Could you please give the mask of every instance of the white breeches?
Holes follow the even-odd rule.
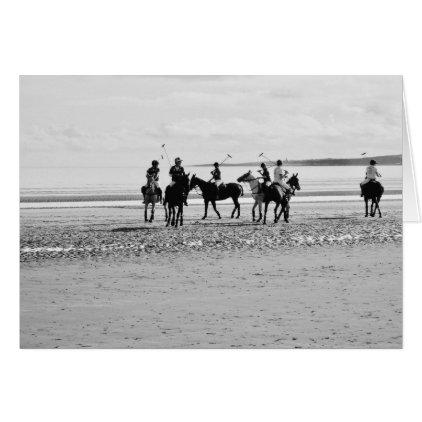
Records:
[[[213,182],[217,185],[215,186],[219,186],[224,182],[221,180],[215,180],[215,182]]]
[[[283,187],[283,188],[287,190],[291,188],[290,187],[284,180],[278,180],[278,181],[274,183],[278,184],[277,183]]]

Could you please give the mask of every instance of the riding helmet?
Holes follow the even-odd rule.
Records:
[[[219,166],[219,164],[220,163],[216,162],[212,165],[217,166]]]
[[[278,166],[282,165],[282,161],[279,159],[278,161],[277,159],[277,164]]]
[[[157,160],[153,160],[152,162],[152,166],[158,165],[159,164]]]
[[[181,157],[177,157],[175,160],[176,165],[179,161],[180,162],[184,161],[179,158]]]
[[[374,160],[370,160],[370,165],[374,165],[378,163]]]
[[[261,168],[265,168],[266,166],[266,164],[265,163],[261,163]]]

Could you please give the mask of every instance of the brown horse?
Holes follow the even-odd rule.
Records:
[[[287,193],[283,198],[281,204],[282,207],[280,212],[278,216],[277,215],[277,220],[278,222],[280,218],[282,213],[284,213],[284,219],[286,223],[289,223],[289,219],[290,201],[291,197],[294,195],[296,190],[300,191],[301,189],[299,182],[298,175],[298,173],[291,175],[293,176],[289,179],[288,179],[286,183],[290,186],[291,192]]]
[[[287,193],[286,195],[285,191],[281,199],[277,189],[273,186],[268,187],[264,189],[264,201],[265,205],[264,214],[263,224],[266,224],[266,217],[269,203],[273,200],[276,204],[274,211],[274,223],[277,223],[282,213],[284,213],[284,219],[287,224],[288,222],[290,205],[289,204],[292,195],[294,195],[295,190],[301,191],[298,176],[298,172],[285,182],[291,187],[291,192]],[[280,205],[282,207],[280,212],[277,216],[277,211]]]
[[[223,186],[219,186],[219,190],[218,199],[216,193],[216,189],[214,183],[207,182],[199,178],[194,174],[190,182],[190,190],[197,186],[201,189],[204,200],[205,206],[205,213],[202,219],[204,220],[207,216],[208,206],[210,201],[219,219],[221,219],[220,213],[218,211],[216,207],[216,201],[224,200],[231,197],[234,203],[235,207],[232,212],[231,218],[235,218],[234,217],[236,210],[238,211],[236,219],[240,217],[240,205],[238,199],[241,196],[243,196],[243,190],[242,186],[236,183],[229,183]]]
[[[370,217],[374,217],[375,215],[378,208],[379,218],[383,217],[382,216],[379,205],[379,203],[384,192],[384,188],[379,181],[370,181],[362,186],[362,191],[365,203],[365,217],[368,217],[368,200],[372,200],[371,204]]]
[[[167,227],[170,225],[173,226],[178,227],[180,220],[180,226],[183,226],[183,208],[185,199],[189,192],[189,174],[178,177],[174,186],[167,186],[165,192],[165,196],[163,204],[165,208]],[[177,216],[176,213],[176,206],[177,208]]]

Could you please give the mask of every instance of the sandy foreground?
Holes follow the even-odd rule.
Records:
[[[188,207],[184,227],[176,229],[163,227],[162,210],[157,211],[157,222],[145,224],[140,218],[141,210],[137,208],[100,208],[21,211],[21,348],[400,348],[402,344],[402,244],[401,201],[387,201],[382,204],[384,218],[363,218],[362,203],[292,204],[291,224],[280,223],[263,226],[250,222],[250,207],[243,208],[241,220],[230,220],[231,207],[219,207],[224,217],[219,222],[211,209],[209,221],[199,221],[203,207]]]

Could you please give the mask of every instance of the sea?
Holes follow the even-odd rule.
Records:
[[[139,205],[142,199],[140,188],[146,183],[145,174],[148,167],[20,167],[20,208],[78,207],[121,206]],[[359,193],[359,183],[364,179],[365,167],[359,166],[283,166],[291,174],[297,172],[302,190],[296,194],[294,200],[300,202],[318,202],[360,200]],[[402,200],[402,166],[379,166],[379,171],[382,175],[381,181],[385,189],[384,198]],[[258,166],[221,166],[222,178],[225,183],[236,182],[237,178],[250,170],[258,177]],[[185,171],[196,175],[205,180],[210,180],[212,167],[194,166],[185,166]],[[165,187],[170,181],[166,167],[161,166],[160,186]],[[244,203],[252,203],[249,186],[243,183],[245,195],[240,201]],[[196,191],[192,191],[189,197],[189,203],[201,203],[202,199]]]

